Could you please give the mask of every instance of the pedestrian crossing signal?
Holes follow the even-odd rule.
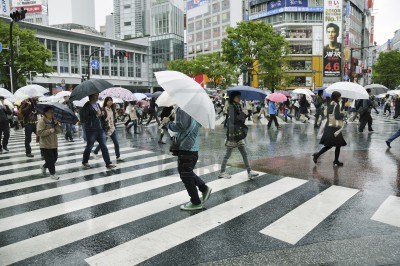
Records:
[[[129,56],[129,52],[128,52],[124,50],[118,50],[120,51],[116,51],[116,55],[117,57],[123,59],[121,58],[127,57]]]
[[[26,10],[22,7],[18,12],[18,10],[14,12],[10,13],[10,15],[11,19],[15,22],[21,21],[21,20],[25,19],[27,11],[28,10]]]

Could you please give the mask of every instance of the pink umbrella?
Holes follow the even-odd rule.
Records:
[[[282,91],[276,91],[276,93],[280,93],[286,96],[287,97],[291,96],[290,95],[290,92],[289,91],[285,91],[281,90]]]
[[[105,90],[101,92],[99,96],[104,99],[104,98],[109,97],[120,99],[124,101],[136,101],[137,99],[132,92],[126,89],[119,87],[114,87]]]
[[[281,93],[273,93],[267,96],[268,101],[269,100],[275,102],[283,102],[287,101],[287,97]]]
[[[149,102],[148,102],[144,100],[141,100],[137,102],[138,106],[142,107],[146,107],[150,105]]]

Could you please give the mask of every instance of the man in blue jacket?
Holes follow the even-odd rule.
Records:
[[[106,168],[111,169],[117,167],[112,164],[106,144],[106,135],[103,129],[101,118],[102,113],[99,104],[97,103],[99,96],[98,92],[95,94],[89,95],[89,100],[83,107],[80,112],[81,123],[85,124],[85,128],[87,143],[83,156],[82,166],[85,168],[90,168],[90,165],[88,163],[92,149],[96,140],[99,143],[103,158],[106,164]]]
[[[277,109],[274,101],[269,101],[269,111],[270,119],[268,125],[268,129],[270,129],[273,121],[278,130],[279,129],[281,128],[277,120],[276,114],[277,116]]]
[[[199,133],[201,125],[195,120],[180,108],[178,108],[176,112],[175,122],[173,122],[167,117],[163,119],[163,124],[170,130],[178,133],[177,138],[179,144],[178,159],[178,171],[188,193],[191,201],[181,206],[181,210],[185,210],[189,211],[194,210],[199,210],[203,208],[203,204],[209,199],[212,189],[206,185],[204,181],[196,175],[193,171],[196,165],[198,158],[198,153],[200,144]],[[201,200],[198,194],[197,187],[202,193],[202,198]]]

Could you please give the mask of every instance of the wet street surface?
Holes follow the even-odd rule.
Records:
[[[122,161],[112,170],[107,170],[102,159],[90,159],[91,169],[82,169],[81,162],[85,144],[76,134],[74,143],[67,142],[60,136],[56,170],[61,180],[53,180],[42,176],[40,168],[42,164],[38,144],[32,143],[34,158],[25,157],[23,131],[12,130],[8,153],[0,153],[0,265],[199,265],[400,265],[400,139],[393,141],[391,150],[386,147],[385,140],[399,129],[400,121],[374,114],[373,132],[357,133],[357,123],[349,123],[342,131],[348,145],[342,148],[340,159],[345,167],[333,167],[334,150],[329,151],[320,157],[316,165],[312,160],[312,154],[321,148],[312,120],[306,124],[295,121],[286,123],[279,119],[283,129],[267,128],[265,119],[257,123],[248,122],[247,149],[253,170],[260,172],[259,177],[249,181],[239,153],[236,149],[228,163],[231,179],[217,179],[224,154],[225,131],[220,124],[215,131],[202,130],[202,143],[196,172],[214,190],[203,211],[183,212],[178,206],[187,202],[189,198],[177,172],[176,158],[168,153],[170,139],[165,135],[166,145],[158,144],[158,126],[141,127],[138,135],[128,133],[121,124],[118,128]],[[112,160],[116,163],[114,148],[110,140],[108,146]]]

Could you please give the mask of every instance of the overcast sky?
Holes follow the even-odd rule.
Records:
[[[394,31],[400,29],[400,0],[374,0],[375,27],[375,41],[380,45],[384,44],[388,39],[394,37]],[[113,0],[96,0],[96,28],[99,29],[100,25],[105,25],[105,16],[111,14],[113,11]]]

